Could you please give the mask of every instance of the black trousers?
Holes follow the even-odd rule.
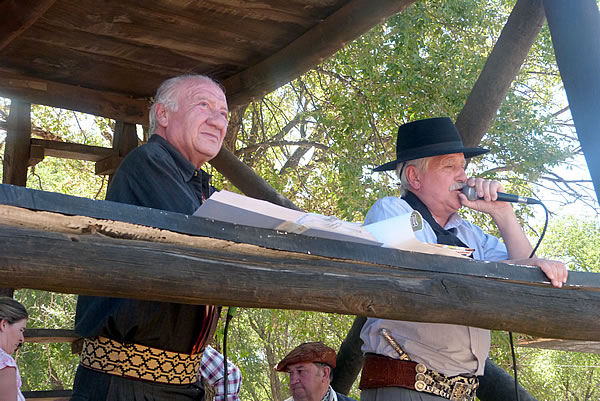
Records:
[[[73,389],[72,401],[185,401],[204,401],[205,397],[204,389],[201,381],[187,385],[176,385],[150,382],[125,378],[98,372],[79,366],[76,373]]]

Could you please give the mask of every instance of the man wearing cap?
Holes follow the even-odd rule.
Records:
[[[348,397],[333,390],[330,384],[332,379],[333,369],[336,365],[336,352],[332,349],[320,342],[308,342],[300,345],[294,349],[282,360],[278,364],[275,369],[280,372],[288,372],[290,377],[289,386],[292,396],[285,401],[356,401]]]
[[[522,229],[510,204],[505,202],[496,202],[498,192],[504,191],[500,182],[465,176],[465,159],[484,154],[486,149],[465,147],[455,126],[449,118],[433,118],[406,123],[398,128],[396,159],[376,168],[375,171],[396,170],[401,182],[400,197],[386,197],[377,201],[367,213],[365,225],[416,210],[424,217],[424,228],[415,234],[423,242],[462,246],[474,249],[472,257],[479,260],[499,261],[539,267],[556,287],[561,287],[568,277],[564,263],[530,257],[532,248]],[[478,383],[476,376],[482,376],[490,345],[489,330],[456,325],[397,321],[369,318],[361,331],[365,361],[361,378],[361,401],[404,400],[435,400],[448,399],[464,401],[473,400]],[[484,232],[481,228],[462,219],[456,212],[463,206],[489,214],[497,226],[503,241]],[[470,202],[461,190],[464,185],[474,186],[480,199]]]

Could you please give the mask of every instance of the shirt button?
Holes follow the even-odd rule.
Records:
[[[198,171],[197,170],[194,172],[194,176],[197,177],[198,175]]]

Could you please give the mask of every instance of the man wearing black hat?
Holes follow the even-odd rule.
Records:
[[[400,197],[388,197],[378,200],[367,213],[365,225],[416,210],[420,212],[425,221],[423,229],[415,235],[424,242],[461,246],[474,249],[473,258],[478,260],[507,261],[515,264],[539,266],[555,287],[561,287],[567,277],[566,267],[560,262],[529,257],[532,248],[519,224],[511,205],[505,202],[496,202],[498,192],[504,191],[499,182],[470,177],[465,174],[465,159],[487,153],[485,148],[465,148],[455,126],[449,118],[433,118],[408,123],[399,127],[397,141],[397,159],[376,168],[375,171],[396,170],[401,182]],[[478,384],[476,376],[482,376],[490,345],[489,330],[456,325],[397,321],[369,318],[361,331],[365,361],[361,378],[361,401],[414,400],[448,400],[473,401]],[[462,219],[456,212],[463,206],[490,214],[501,234],[503,241],[486,233],[480,228]],[[470,202],[460,190],[466,185],[473,186],[481,199]]]
[[[280,372],[288,372],[290,377],[289,388],[292,396],[285,401],[356,401],[334,390],[330,385],[333,369],[336,365],[336,352],[331,348],[320,342],[308,342],[300,345],[293,350],[283,359],[279,362],[275,369]]]

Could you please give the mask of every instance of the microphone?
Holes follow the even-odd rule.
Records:
[[[542,202],[536,199],[510,194],[499,192],[497,192],[497,197],[496,201],[510,202],[528,204],[542,204]],[[462,193],[466,196],[468,200],[473,201],[480,199],[477,195],[476,189],[471,186],[465,185],[462,189]]]

